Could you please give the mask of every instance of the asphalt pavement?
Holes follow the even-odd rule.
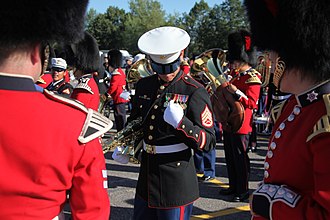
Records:
[[[208,182],[199,183],[200,189],[200,197],[194,204],[192,220],[208,219],[217,220],[242,220],[251,218],[248,201],[236,203],[237,202],[230,202],[231,197],[218,195],[221,187],[228,187],[228,183],[225,158],[224,157],[223,145],[221,142],[216,145],[216,178]],[[139,164],[129,163],[125,165],[117,163],[111,158],[112,152],[105,154],[107,170],[108,170],[108,191],[111,203],[111,213],[110,220],[131,220],[133,213],[133,207],[135,192],[135,188],[137,181],[139,169]],[[267,150],[268,136],[264,136],[258,135],[258,151],[249,153],[251,168],[249,187],[251,192],[256,188],[258,183],[262,180],[263,174],[263,163]],[[114,133],[109,133],[104,136],[104,140],[107,140]]]

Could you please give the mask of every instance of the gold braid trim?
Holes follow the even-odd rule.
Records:
[[[283,101],[274,106],[271,111],[271,116],[274,123],[275,123],[281,114],[283,108],[285,104],[286,100]]]
[[[314,126],[312,134],[309,135],[306,141],[307,142],[308,142],[313,138],[321,133],[330,132],[330,94],[326,94],[324,95],[323,96],[323,101],[324,101],[327,112],[327,114],[321,117]]]
[[[253,69],[254,70],[248,71],[248,73],[246,74],[250,75],[250,79],[249,77],[245,82],[247,84],[253,84],[251,83],[258,84],[262,84],[261,80],[259,79],[258,75],[259,75],[261,74],[257,71]]]

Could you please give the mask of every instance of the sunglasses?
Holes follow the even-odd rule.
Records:
[[[180,58],[179,58],[171,63],[167,64],[160,64],[156,62],[151,59],[151,66],[154,72],[158,73],[156,74],[164,75],[172,73],[177,70],[178,67],[180,67]]]
[[[65,69],[54,67],[53,66],[52,71],[56,72],[54,71],[59,72],[65,71]]]

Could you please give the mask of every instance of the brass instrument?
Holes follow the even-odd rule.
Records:
[[[140,79],[154,74],[151,68],[150,61],[144,58],[139,60],[132,65],[127,74],[127,81],[130,86],[129,86],[130,88],[128,89],[133,89],[130,87],[134,87],[133,84],[137,82]]]
[[[215,115],[216,120],[221,123],[224,130],[231,132],[235,132],[239,130],[243,123],[244,117],[244,108],[241,102],[236,99],[233,94],[230,93],[226,87],[230,84],[227,79],[225,74],[226,58],[226,51],[216,48],[215,49],[211,49],[203,53],[195,60],[193,68],[203,70],[215,88],[211,94],[211,100],[213,111]]]
[[[103,146],[103,153],[105,154],[110,151],[119,146],[124,146],[125,148],[122,153],[130,156],[130,161],[135,163],[139,163],[140,160],[139,157],[142,150],[142,141],[143,137],[142,126],[142,117],[140,117],[128,123],[125,128],[118,132],[110,142],[109,144],[105,144],[105,146]]]
[[[272,63],[270,56],[270,53],[266,52],[264,54],[259,56],[257,60],[257,64],[255,69],[261,74],[261,80],[262,82],[261,87],[264,88],[268,86],[270,78],[271,73]]]

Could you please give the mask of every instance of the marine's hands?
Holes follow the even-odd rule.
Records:
[[[184,115],[184,113],[183,109],[180,104],[176,103],[172,100],[168,103],[168,105],[166,109],[165,108],[164,117],[163,115],[164,120],[175,128],[177,128],[182,119]]]

